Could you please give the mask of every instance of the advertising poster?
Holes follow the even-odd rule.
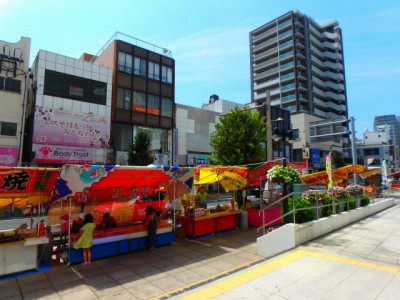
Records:
[[[88,164],[92,163],[93,150],[89,148],[82,148],[62,146],[52,145],[37,145],[35,153],[35,162],[40,163],[52,163],[63,164],[67,163],[72,164]]]
[[[16,148],[0,148],[0,166],[15,166],[17,165],[18,149]]]
[[[35,118],[33,134],[33,143],[38,144],[45,144],[82,147],[99,148],[109,148],[110,130],[110,122],[107,117],[90,114],[76,113],[70,111],[53,109],[37,106],[35,109]]]

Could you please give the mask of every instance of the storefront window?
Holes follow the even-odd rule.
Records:
[[[172,117],[172,100],[167,98],[162,98],[162,100],[161,105],[162,103],[161,110],[161,115],[167,117]]]
[[[148,102],[147,113],[150,114],[156,115],[160,115],[160,99],[158,96],[152,95],[148,95]]]
[[[131,104],[131,91],[127,89],[122,88],[118,88],[117,93],[117,108],[128,110],[130,110]]]
[[[146,113],[146,97],[145,93],[134,91],[133,92],[133,96],[132,111],[135,112]]]

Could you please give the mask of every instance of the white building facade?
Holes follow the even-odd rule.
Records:
[[[29,101],[27,127],[28,135],[31,139],[31,143],[26,143],[24,151],[25,159],[34,165],[56,165],[68,163],[93,163],[106,164],[108,161],[111,119],[112,69],[77,59],[46,51],[40,50],[32,66],[32,96]]]
[[[390,129],[390,125],[379,125],[374,132],[370,132],[366,131],[363,134],[363,139],[356,142],[356,147],[357,155],[359,162],[370,167],[381,167],[383,160],[386,160],[386,164],[388,168],[393,169],[394,167],[394,159],[390,152],[390,148],[391,146],[389,142],[391,140]]]
[[[24,114],[27,96],[27,89],[29,77],[29,66],[30,48],[31,42],[30,38],[22,37],[18,42],[14,43],[4,41],[0,41],[0,105],[3,109],[0,110],[0,166],[21,166],[21,161],[22,147],[24,140],[23,130],[24,126]]]

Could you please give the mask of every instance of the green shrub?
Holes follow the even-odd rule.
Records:
[[[319,217],[327,217],[333,214],[332,203],[332,196],[327,195],[322,199],[324,200],[320,201],[319,205],[323,206],[325,206],[321,208],[321,216]],[[333,200],[335,204],[335,211],[338,212],[339,208],[338,202],[336,198],[333,198]]]
[[[365,206],[369,204],[370,203],[370,199],[367,195],[363,194],[361,195],[360,196],[360,206]]]
[[[349,196],[343,199],[345,200],[343,201],[348,202],[344,204],[344,211],[346,211],[351,210],[356,208],[356,200],[354,196]]]
[[[291,211],[294,209],[309,208],[310,209],[307,209],[296,211],[295,220],[297,224],[299,224],[311,221],[314,219],[314,210],[313,205],[310,201],[303,199],[300,197],[291,197],[293,198],[289,198],[288,202],[289,206],[289,211]],[[292,222],[293,224],[293,214],[291,214],[287,216],[288,222]],[[293,201],[294,203],[294,208],[293,207]]]

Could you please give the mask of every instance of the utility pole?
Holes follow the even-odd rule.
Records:
[[[273,151],[272,132],[271,114],[270,101],[270,92],[268,89],[266,92],[266,103],[265,101],[266,109],[266,121],[267,127],[266,146],[266,161],[272,161],[273,159]]]
[[[351,122],[351,130],[352,142],[351,146],[352,152],[352,161],[353,165],[356,165],[357,163],[356,143],[355,132],[355,121],[354,117],[352,117],[350,118]],[[357,184],[358,182],[358,178],[356,173],[353,174],[354,180],[354,184]]]

